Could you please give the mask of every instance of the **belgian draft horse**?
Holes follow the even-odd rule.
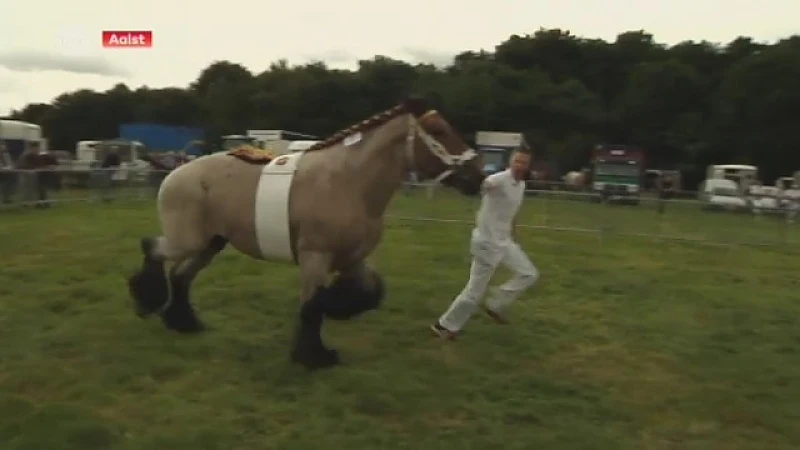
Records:
[[[412,170],[422,180],[434,180],[469,195],[476,195],[484,178],[480,159],[438,111],[429,108],[424,100],[412,98],[317,143],[304,151],[273,158],[235,150],[200,157],[175,169],[165,178],[158,193],[157,205],[161,236],[141,238],[142,266],[127,282],[140,318],[159,313],[167,328],[186,333],[204,329],[190,302],[189,287],[195,278],[227,244],[253,258],[299,265],[301,307],[290,359],[312,370],[339,364],[338,352],[325,346],[320,334],[324,319],[345,320],[378,307],[385,293],[382,277],[365,262],[381,240],[386,206]],[[165,274],[165,262],[173,263]]]

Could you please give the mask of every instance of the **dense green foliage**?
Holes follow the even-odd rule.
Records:
[[[537,149],[537,157],[556,162],[562,171],[585,165],[591,146],[599,142],[637,144],[647,149],[650,168],[678,168],[694,180],[710,163],[747,163],[759,165],[766,183],[800,168],[800,160],[794,132],[800,106],[800,35],[767,45],[742,37],[724,45],[689,41],[670,46],[659,44],[645,31],[622,32],[614,42],[577,37],[563,30],[554,29],[509,38],[492,52],[466,52],[458,55],[451,66],[440,68],[425,64],[414,65],[382,56],[359,62],[358,71],[331,70],[322,63],[291,67],[284,61],[275,63],[258,75],[237,64],[220,60],[207,67],[188,88],[131,89],[121,84],[104,93],[82,90],[61,95],[51,104],[31,104],[12,116],[43,125],[54,149],[72,149],[78,140],[116,137],[119,123],[138,121],[205,127],[212,142],[221,134],[242,133],[249,128],[291,129],[323,136],[387,107],[409,92],[428,94],[466,136],[478,130],[524,131]]]

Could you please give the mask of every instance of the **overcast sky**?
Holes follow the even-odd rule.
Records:
[[[800,0],[373,0],[230,0],[210,2],[179,0],[67,0],[9,0],[0,10],[0,116],[31,102],[48,102],[61,93],[81,88],[104,90],[121,81],[134,88],[144,84],[153,87],[188,85],[211,61],[224,59],[240,63],[257,73],[282,57],[293,64],[319,59],[338,67],[352,67],[357,60],[382,54],[410,61],[423,60],[446,64],[453,55],[464,50],[491,49],[510,35],[532,33],[540,27],[569,29],[574,34],[611,40],[622,31],[643,29],[654,34],[656,41],[670,44],[689,39],[726,43],[742,34],[768,43],[800,31]],[[154,45],[152,49],[104,49],[101,45],[101,31],[123,29],[152,30]]]

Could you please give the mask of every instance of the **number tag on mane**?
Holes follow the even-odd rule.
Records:
[[[362,138],[362,134],[361,132],[357,132],[347,137],[343,140],[343,145],[346,146],[351,146],[354,144],[359,142]]]

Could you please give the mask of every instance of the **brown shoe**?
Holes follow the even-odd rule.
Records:
[[[497,312],[492,310],[486,306],[482,306],[482,308],[487,315],[488,316],[497,323],[500,324],[505,325],[509,324],[508,319],[503,315]]]
[[[451,331],[440,325],[438,321],[431,325],[430,326],[430,330],[437,336],[442,339],[447,340],[454,340],[457,338],[458,332]]]

